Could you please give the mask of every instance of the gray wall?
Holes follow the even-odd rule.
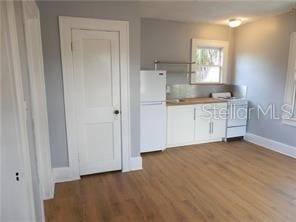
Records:
[[[234,78],[232,73],[236,72],[235,83],[249,86],[249,99],[254,103],[274,102],[279,105],[283,100],[289,41],[289,33],[295,30],[295,16],[287,15],[271,18],[242,26],[235,31],[225,26],[177,22],[151,19],[141,19],[137,5],[133,3],[103,2],[39,2],[40,9],[45,67],[45,77],[47,94],[52,163],[54,167],[62,167],[68,165],[67,147],[61,64],[58,24],[58,16],[71,16],[120,20],[126,20],[130,22],[130,66],[131,76],[130,80],[131,94],[131,124],[132,132],[131,136],[132,142],[131,147],[133,156],[139,156],[139,114],[139,89],[140,85],[139,76],[140,65],[142,69],[153,69],[153,59],[179,61],[188,61],[190,57],[190,38],[199,38],[230,41],[230,62],[229,67],[230,77]],[[295,128],[283,125],[278,121],[273,121],[261,119],[260,121],[250,120],[249,132],[275,139],[281,142],[295,145],[295,140],[291,135],[295,132]],[[185,72],[187,67],[161,67],[165,69],[177,70],[178,73],[168,75],[168,84],[189,84]],[[234,71],[232,67],[234,44],[236,48],[235,52],[237,57]],[[278,134],[279,130],[284,133]]]
[[[259,104],[265,107],[272,103],[279,107],[283,104],[288,60],[290,34],[296,31],[296,15],[288,14],[284,15],[268,18],[252,23],[244,25],[235,31],[235,44],[236,48],[235,53],[235,77],[234,82],[237,84],[248,85],[248,98],[251,102],[252,107]],[[290,145],[296,146],[296,128],[282,124],[280,120],[272,120],[268,117],[264,117],[257,120],[257,113],[253,112],[249,123],[248,132]],[[279,110],[276,114],[280,114]]]
[[[230,42],[229,68],[230,78],[228,82],[231,83],[232,76],[233,44],[233,29],[231,29],[227,26],[204,24],[206,23],[189,23],[169,21],[153,19],[142,19],[141,24],[141,69],[153,69],[154,67],[153,62],[155,59],[167,61],[190,61],[191,41],[192,38],[200,38],[204,39],[228,41]],[[184,84],[189,83],[186,73],[187,66],[165,66],[163,65],[158,68],[172,71],[172,73],[168,72],[167,79],[168,84]]]
[[[140,59],[140,18],[137,14],[136,6],[132,3],[104,2],[76,2],[72,1],[66,2],[46,2],[40,1],[39,5],[41,17],[41,22],[43,46],[43,50],[45,65],[45,76],[47,96],[49,121],[50,140],[52,161],[53,167],[62,167],[68,165],[67,144],[66,136],[64,103],[60,49],[58,23],[58,16],[70,16],[94,18],[120,20],[125,20],[130,22],[130,78],[131,100],[131,144],[132,156],[139,156],[139,114],[139,81]]]
[[[157,20],[143,19],[141,24],[140,6],[134,3],[121,2],[52,2],[40,1],[39,5],[41,17],[41,22],[44,58],[45,64],[45,77],[47,96],[50,139],[52,162],[53,167],[60,167],[67,166],[68,162],[64,102],[59,36],[58,23],[58,16],[70,16],[120,20],[126,20],[130,22],[130,70],[131,74],[130,78],[131,98],[131,142],[132,156],[138,156],[140,143],[139,126],[140,115],[139,102],[140,83],[139,76],[140,64],[142,64],[142,68],[151,68],[152,61],[156,58],[170,60],[188,60],[190,57],[190,38],[194,37],[232,41],[233,34],[231,30],[227,27],[213,25],[172,22]],[[186,75],[176,75],[176,83],[183,83],[186,79]],[[141,25],[143,26],[143,31],[141,34]],[[142,55],[143,59],[139,60]]]

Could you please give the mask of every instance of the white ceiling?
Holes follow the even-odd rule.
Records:
[[[112,4],[116,3],[121,4],[137,5],[139,10],[140,11],[134,13],[140,13],[140,17],[188,22],[202,22],[226,25],[228,24],[228,20],[232,18],[239,18],[243,20],[243,23],[247,23],[264,17],[278,15],[287,12],[293,8],[296,8],[296,0],[262,0],[260,1],[252,0],[202,0],[149,0],[79,0],[37,0],[40,1],[65,1],[71,4],[71,2],[85,2],[86,5],[88,1],[95,2],[108,2]]]
[[[239,1],[194,1],[196,2],[180,1],[174,2],[170,1],[162,2],[155,1],[135,3],[140,5],[141,14],[143,17],[170,20],[192,22],[205,22],[226,25],[229,18],[238,18],[242,19],[244,23],[250,22],[259,19],[263,17],[277,15],[288,11],[296,6],[296,0],[292,1]]]

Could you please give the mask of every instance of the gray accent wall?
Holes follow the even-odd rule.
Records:
[[[235,74],[234,83],[248,86],[248,98],[252,107],[259,105],[266,107],[270,104],[275,104],[277,108],[277,115],[280,115],[279,107],[283,104],[284,98],[287,70],[289,50],[290,34],[296,31],[296,14],[287,13],[283,15],[268,18],[252,23],[244,25],[236,29],[235,34]],[[252,112],[248,128],[248,132],[296,147],[296,128],[291,126],[285,125],[279,120],[272,119],[268,116],[257,119],[258,112]]]
[[[46,85],[48,109],[49,126],[52,163],[53,167],[61,167],[68,166],[68,157],[66,129],[63,88],[62,69],[61,62],[59,33],[58,20],[58,16],[68,16],[94,18],[129,21],[130,25],[130,84],[131,96],[130,100],[131,106],[131,146],[132,156],[139,156],[139,138],[140,140],[139,127],[140,114],[139,107],[139,91],[140,82],[139,78],[140,62],[140,18],[137,14],[136,6],[132,3],[108,2],[77,2],[73,1],[63,2],[51,2],[39,1],[39,6],[40,10],[42,35]]]
[[[141,21],[141,69],[154,69],[154,65],[153,61],[156,59],[166,61],[178,61],[176,62],[190,61],[191,57],[191,38],[197,38],[213,40],[229,41],[230,45],[228,70],[229,74],[228,83],[231,83],[232,78],[233,56],[233,39],[234,35],[233,30],[227,26],[214,25],[203,23],[190,23],[143,18]],[[159,69],[168,70],[167,77],[167,82],[169,85],[178,84],[189,84],[189,76],[186,74],[187,70],[187,66],[181,65],[159,65]]]

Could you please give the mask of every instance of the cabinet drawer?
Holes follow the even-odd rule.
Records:
[[[247,119],[228,119],[227,126],[230,127],[244,126],[247,125]]]
[[[235,127],[227,128],[227,138],[229,138],[236,137],[245,136],[246,132],[246,126],[241,126],[239,127]]]

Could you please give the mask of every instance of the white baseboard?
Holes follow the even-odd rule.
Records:
[[[70,167],[62,167],[58,168],[53,168],[53,179],[55,183],[65,182],[77,180],[81,179],[75,175]],[[142,168],[142,157],[140,156],[138,157],[132,157],[130,158],[129,167],[129,171],[141,170]],[[125,172],[127,172],[126,170]]]
[[[220,140],[220,138],[218,139],[213,139],[205,140],[201,140],[193,141],[185,143],[167,144],[166,148],[173,148],[185,146],[194,145],[209,143],[217,142],[221,142],[222,141],[222,137]]]
[[[54,198],[55,190],[55,183],[53,182],[51,191],[50,195],[50,199],[53,199]]]
[[[60,167],[58,168],[53,168],[53,178],[55,183],[66,182],[71,181],[78,180],[81,178],[76,176],[78,175],[73,175],[73,170],[69,167]]]
[[[138,157],[131,157],[130,160],[130,171],[140,170],[144,169],[142,167],[142,157],[140,156]]]
[[[256,135],[251,133],[247,133],[244,138],[247,141],[263,147],[274,151],[291,157],[296,158],[296,147],[291,146],[286,144],[281,143],[267,138]]]
[[[49,186],[47,192],[46,191],[44,197],[43,195],[43,200],[47,200],[55,198],[54,197],[55,184],[52,180],[52,182]]]

